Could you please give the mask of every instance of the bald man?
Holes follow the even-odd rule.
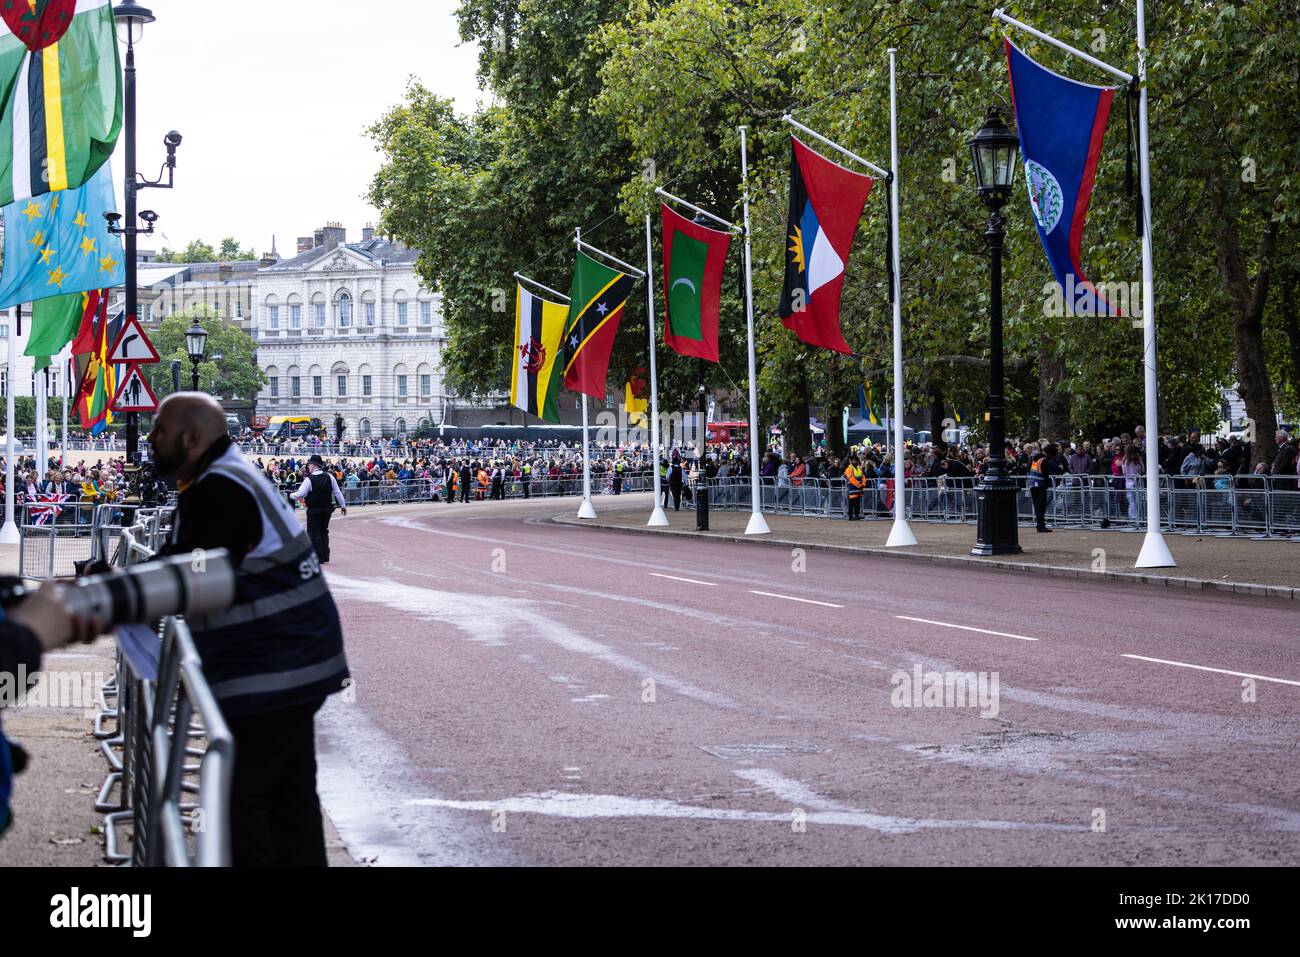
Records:
[[[327,696],[342,689],[349,677],[338,614],[311,543],[287,502],[229,439],[222,407],[205,393],[177,393],[162,402],[149,437],[159,473],[176,477],[180,494],[169,554],[221,547],[229,550],[236,565],[236,594],[231,607],[189,620],[206,678],[236,741],[231,800],[232,857],[235,865],[325,866],[324,834],[316,786],[314,716]]]

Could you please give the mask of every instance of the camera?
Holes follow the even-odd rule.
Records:
[[[200,615],[228,607],[233,602],[235,589],[234,568],[225,549],[213,549],[186,555],[173,556],[102,574],[91,575],[68,583],[62,599],[69,614],[107,629],[123,624],[155,622],[164,616],[182,614],[187,616]],[[17,579],[8,579],[0,583],[0,607],[11,607],[34,591]]]

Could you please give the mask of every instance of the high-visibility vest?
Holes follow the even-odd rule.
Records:
[[[845,476],[850,484],[856,492],[860,492],[865,485],[865,479],[864,474],[860,468],[850,465],[845,471]],[[854,492],[849,493],[854,495]]]

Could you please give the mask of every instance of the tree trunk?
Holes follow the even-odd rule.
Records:
[[[932,434],[931,441],[936,442],[943,440],[945,412],[945,398],[942,385],[938,380],[931,379],[929,386],[930,401],[929,406],[929,418],[930,430]]]
[[[1212,220],[1218,269],[1227,294],[1235,347],[1239,395],[1246,406],[1248,435],[1253,437],[1252,465],[1272,461],[1275,450],[1276,412],[1263,342],[1262,325],[1278,228],[1276,221],[1266,227],[1260,241],[1257,276],[1251,284],[1235,216],[1226,213],[1223,194],[1217,190],[1214,194],[1214,215]]]
[[[1293,269],[1288,269],[1281,283],[1281,315],[1283,327],[1288,341],[1288,350],[1291,367],[1290,374],[1291,387],[1295,398],[1300,398],[1300,313],[1297,312],[1295,298],[1296,286],[1300,278],[1300,273]]]
[[[1063,360],[1050,355],[1048,338],[1045,334],[1040,336],[1038,361],[1040,436],[1052,441],[1070,438],[1071,397],[1061,386],[1066,374],[1066,368]]]
[[[796,398],[785,415],[782,423],[784,444],[783,448],[787,454],[792,452],[801,457],[807,454],[811,449],[811,433],[809,423],[809,402],[810,398],[807,379],[801,368],[798,378]]]

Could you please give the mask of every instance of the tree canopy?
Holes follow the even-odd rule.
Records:
[[[182,264],[239,261],[246,261],[258,258],[253,248],[242,248],[234,237],[225,237],[216,248],[200,239],[192,240],[184,250],[176,251],[164,246],[156,258],[157,262]]]
[[[268,379],[254,359],[255,344],[251,337],[239,327],[223,320],[209,307],[197,306],[174,314],[163,319],[158,328],[150,337],[162,361],[143,367],[150,384],[159,400],[172,392],[171,360],[181,361],[181,390],[188,390],[191,385],[191,365],[185,343],[185,332],[197,318],[208,334],[205,346],[205,359],[199,365],[200,389],[220,398],[251,398],[259,392]]]

